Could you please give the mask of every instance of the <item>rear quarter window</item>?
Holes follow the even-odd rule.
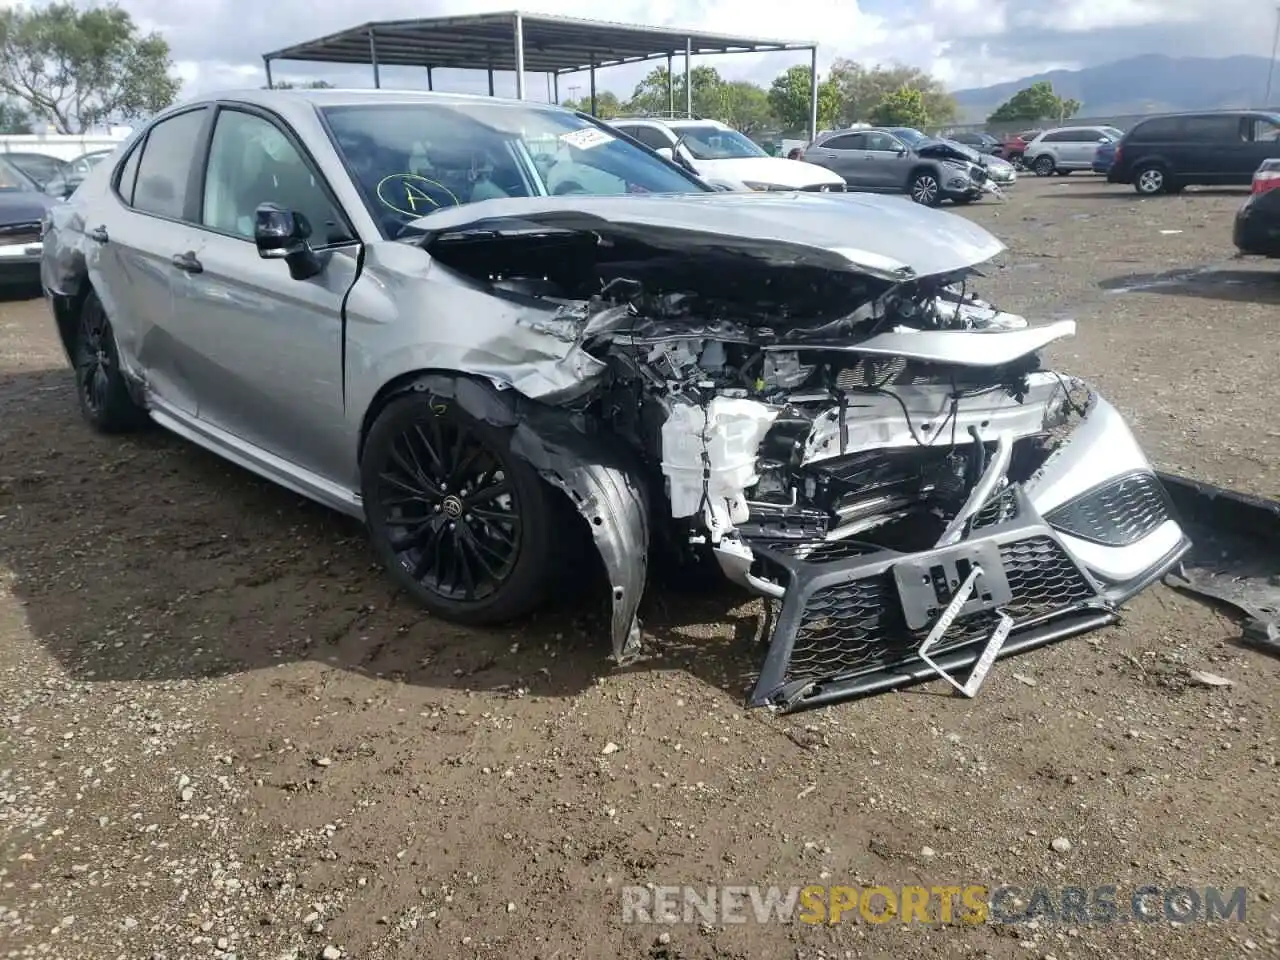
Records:
[[[1129,136],[1132,141],[1143,142],[1151,142],[1161,140],[1172,140],[1178,137],[1180,123],[1179,118],[1167,117],[1165,118],[1157,118],[1143,122],[1134,127]]]
[[[819,144],[818,146],[825,149],[842,150],[848,150],[859,149],[862,145],[864,138],[862,134],[848,134],[833,137]]]

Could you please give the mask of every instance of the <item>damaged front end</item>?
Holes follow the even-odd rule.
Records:
[[[1071,321],[1035,327],[970,295],[972,266],[999,253],[1000,245],[969,222],[891,200],[866,199],[865,220],[883,219],[884,243],[816,243],[825,221],[850,224],[850,199],[789,198],[790,215],[803,214],[794,230],[767,237],[768,198],[733,199],[733,231],[716,227],[717,202],[695,219],[696,205],[614,207],[589,201],[522,210],[522,216],[443,225],[422,240],[440,264],[513,294],[561,304],[564,327],[546,331],[603,362],[603,372],[572,404],[575,412],[623,440],[649,468],[636,484],[665,492],[649,523],[667,522],[690,554],[714,558],[728,577],[766,600],[772,621],[764,663],[750,702],[787,709],[820,704],[941,676],[972,697],[995,659],[1103,626],[1116,619],[1118,605],[1165,573],[1189,547],[1161,484],[1118,413],[1082,381],[1040,367],[1038,350],[1075,330]],[[541,236],[577,248],[529,276],[519,251]],[[615,593],[614,648],[621,659],[634,649],[635,624],[622,622],[635,607]]]

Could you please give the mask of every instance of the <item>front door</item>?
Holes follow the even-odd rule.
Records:
[[[1266,159],[1280,159],[1280,123],[1271,116],[1256,116],[1245,118],[1245,130],[1250,148],[1251,155],[1248,162],[1252,167],[1251,176]]]
[[[905,187],[912,161],[904,144],[892,135],[878,131],[872,131],[864,134],[866,145],[866,161],[869,181],[879,190],[900,190]]]
[[[343,400],[343,304],[358,272],[359,243],[335,199],[294,138],[273,116],[250,109],[222,106],[215,121],[198,220],[171,254],[182,262],[172,290],[182,337],[192,346],[197,362],[191,376],[200,399],[200,419],[276,456],[328,479],[347,476],[350,454]],[[261,259],[253,239],[256,207],[270,201],[306,217],[312,228],[312,244],[324,261],[324,270],[307,280],[293,280],[284,261]]]

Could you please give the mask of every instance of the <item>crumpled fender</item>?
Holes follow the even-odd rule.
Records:
[[[512,390],[499,388],[470,377],[431,373],[415,378],[408,388],[451,399],[471,415],[496,426],[512,428],[511,451],[531,464],[543,478],[564,492],[586,521],[609,578],[611,597],[611,637],[614,657],[621,663],[638,652],[641,635],[638,610],[646,585],[649,538],[649,504],[644,476],[625,445],[583,415],[531,401]]]

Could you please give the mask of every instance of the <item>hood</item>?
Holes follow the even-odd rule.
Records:
[[[804,188],[826,183],[834,185],[844,185],[843,178],[827,169],[812,163],[777,157],[748,157],[723,159],[694,160],[693,164],[700,175],[709,178],[747,183],[763,183],[785,187]]]
[[[541,229],[593,232],[606,242],[632,239],[676,252],[710,247],[778,265],[797,265],[864,274],[893,281],[955,273],[986,262],[1004,250],[1003,244],[981,226],[957,215],[922,206],[902,197],[851,193],[831,194],[711,192],[705,194],[546,197],[493,199],[441,210],[410,224],[428,250],[444,234],[525,232]]]
[[[982,155],[966,145],[953,141],[936,139],[919,143],[915,148],[916,154],[922,157],[937,159],[948,159],[965,161],[977,164],[981,163]]]
[[[0,191],[0,224],[13,224],[42,221],[46,213],[58,200],[38,191],[23,190],[25,191]]]

